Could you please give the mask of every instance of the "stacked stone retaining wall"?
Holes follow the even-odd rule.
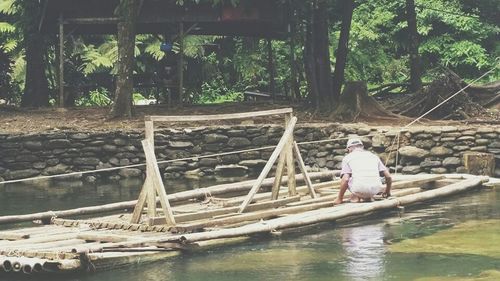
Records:
[[[107,132],[97,133],[75,132],[56,132],[27,135],[0,134],[0,180],[9,180],[48,175],[52,175],[140,164],[145,161],[140,142],[144,137],[142,132]],[[401,132],[399,150],[398,171],[409,174],[426,173],[459,173],[466,172],[463,162],[463,153],[468,152],[486,152],[496,155],[496,165],[495,176],[500,177],[500,128],[492,126],[472,127],[453,127],[435,127],[415,128]],[[159,161],[222,153],[276,145],[284,130],[281,126],[261,125],[212,128],[178,129],[159,130],[155,134],[155,142],[156,154]],[[300,149],[307,166],[322,169],[339,169],[345,150],[346,138],[351,135],[359,135],[367,148],[377,153],[394,170],[395,154],[390,152],[398,148],[393,142],[398,131],[380,127],[374,128],[357,125],[311,125],[296,128],[295,137],[297,142],[308,142],[332,138],[340,140],[328,142],[301,144]],[[184,160],[159,164],[165,178],[236,175],[243,176],[247,174],[258,173],[272,153],[272,149]],[[82,175],[84,179],[91,181],[101,177],[115,179],[144,176],[144,165],[108,172]]]

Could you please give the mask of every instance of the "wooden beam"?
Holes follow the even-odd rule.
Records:
[[[264,111],[250,112],[240,113],[226,114],[204,115],[175,116],[146,116],[145,119],[147,121],[175,122],[198,121],[228,120],[233,119],[241,119],[257,117],[262,116],[277,115],[290,113],[294,112],[292,108],[285,108],[281,109],[269,110]]]
[[[311,180],[308,174],[298,146],[296,142],[294,140],[293,145],[294,151],[296,158],[297,161],[299,165],[299,168],[302,174],[303,174],[304,180],[309,190],[309,192],[312,198],[316,198],[317,196]]]
[[[142,145],[145,153],[147,165],[147,169],[152,172],[152,179],[155,189],[158,194],[161,206],[167,219],[167,225],[175,225],[175,220],[167,196],[163,182],[161,176],[152,144],[148,140],[143,140]]]
[[[240,207],[239,212],[241,214],[250,203],[253,197],[258,191],[262,183],[267,176],[271,169],[274,163],[290,139],[293,134],[294,128],[297,121],[297,117],[292,117],[282,137],[279,142],[258,178],[252,187],[247,197]],[[288,174],[288,181],[295,180],[295,178],[292,179]]]
[[[287,185],[288,183],[289,196],[293,196],[297,194],[296,187],[296,182],[295,163],[293,155],[293,143],[294,141],[293,130],[287,142],[285,147],[285,151],[286,163],[288,180]],[[289,114],[285,114],[285,123],[287,127],[291,119],[293,118],[292,113],[287,113]]]

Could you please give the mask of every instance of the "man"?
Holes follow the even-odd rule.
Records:
[[[390,173],[378,156],[364,149],[363,143],[360,139],[354,138],[347,141],[347,148],[349,154],[345,156],[342,162],[341,179],[340,190],[337,198],[333,204],[341,204],[346,190],[349,189],[351,193],[351,202],[368,202],[373,201],[373,196],[382,192],[383,197],[389,197],[390,195],[392,180]],[[385,177],[386,187],[383,191],[383,185],[380,177],[382,175]]]

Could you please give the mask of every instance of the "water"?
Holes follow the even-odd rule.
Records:
[[[395,212],[381,214],[342,225],[327,223],[306,228],[276,237],[255,237],[233,245],[216,247],[203,251],[182,254],[159,262],[88,275],[63,277],[59,280],[85,281],[186,280],[302,280],[415,280],[421,278],[425,280],[467,280],[489,270],[500,270],[500,260],[497,255],[493,257],[484,254],[484,249],[472,247],[472,253],[461,253],[419,252],[418,247],[412,252],[396,252],[392,247],[408,240],[442,234],[465,222],[481,222],[493,219],[500,220],[500,192],[493,189],[450,198],[443,201],[408,208],[402,213]],[[85,185],[68,183],[49,187],[29,185],[0,187],[0,215],[74,207],[136,199],[139,191],[140,182],[122,182],[121,184]],[[166,183],[169,192],[185,190],[207,185],[214,182],[170,182]],[[498,275],[494,275],[480,280],[498,280]],[[493,233],[492,246],[500,243]],[[465,239],[469,238],[457,236],[452,239]]]

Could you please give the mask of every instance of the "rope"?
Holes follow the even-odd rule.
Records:
[[[91,174],[95,173],[118,170],[128,168],[132,168],[144,166],[147,164],[145,163],[135,164],[116,167],[98,169],[86,171],[74,172],[63,174],[40,176],[28,178],[4,181],[0,182],[0,185],[27,181],[47,179],[77,175]],[[396,141],[397,148],[396,153],[395,173],[397,173],[399,142],[401,132],[415,123],[448,101],[468,88],[474,83],[485,77],[492,72],[498,67],[498,63],[491,69],[467,85],[463,88],[434,107],[400,129],[397,135],[392,142],[391,147],[394,146]],[[158,161],[157,164],[164,164],[181,161],[192,160],[221,156],[237,154],[248,152],[266,150],[275,148],[277,146],[267,146],[265,147],[255,148],[235,151],[212,154],[195,156],[168,160]],[[297,143],[299,145],[323,143],[349,139],[351,137],[342,137],[340,138],[301,142]],[[371,137],[380,135],[382,134],[377,134],[373,135],[365,135],[362,137]],[[390,158],[391,151],[386,161],[386,166]],[[498,61],[497,57],[496,61]]]
[[[400,135],[403,130],[408,128],[430,113],[432,112],[456,96],[461,93],[466,89],[472,86],[472,84],[478,81],[488,75],[492,72],[497,69],[498,65],[499,58],[497,56],[496,61],[497,62],[493,68],[486,72],[478,78],[473,81],[469,83],[464,87],[443,101],[409,123],[405,126],[400,129],[398,134],[397,136],[397,140],[398,144],[397,145],[398,149],[396,151],[395,172],[396,174],[397,172],[399,149],[399,139]]]
[[[102,172],[112,171],[119,170],[127,168],[134,168],[144,166],[147,164],[145,163],[137,163],[139,164],[134,164],[122,166],[106,168],[84,171],[53,175],[41,176],[26,178],[22,179],[10,180],[0,182],[0,185],[4,184],[8,184],[35,180],[50,179],[55,178],[66,177],[76,175],[92,174]],[[193,160],[228,155],[239,154],[247,152],[258,151],[266,150],[275,148],[277,146],[268,146],[257,148],[248,149],[235,151],[195,156],[175,159],[158,161],[157,164],[166,164],[180,161]],[[343,138],[328,139],[316,141],[303,142],[297,143],[298,145],[331,142],[335,141],[348,139],[350,137],[341,137]],[[377,135],[366,135],[363,137],[372,137]]]
[[[482,75],[478,78],[468,84],[463,88],[458,91],[437,105],[420,116],[402,128],[407,128],[414,124],[427,115],[443,105],[443,104],[447,102],[453,98],[457,95],[461,93],[466,89],[470,87],[474,83],[478,81],[486,76],[492,72],[498,67],[498,62],[494,67]]]

